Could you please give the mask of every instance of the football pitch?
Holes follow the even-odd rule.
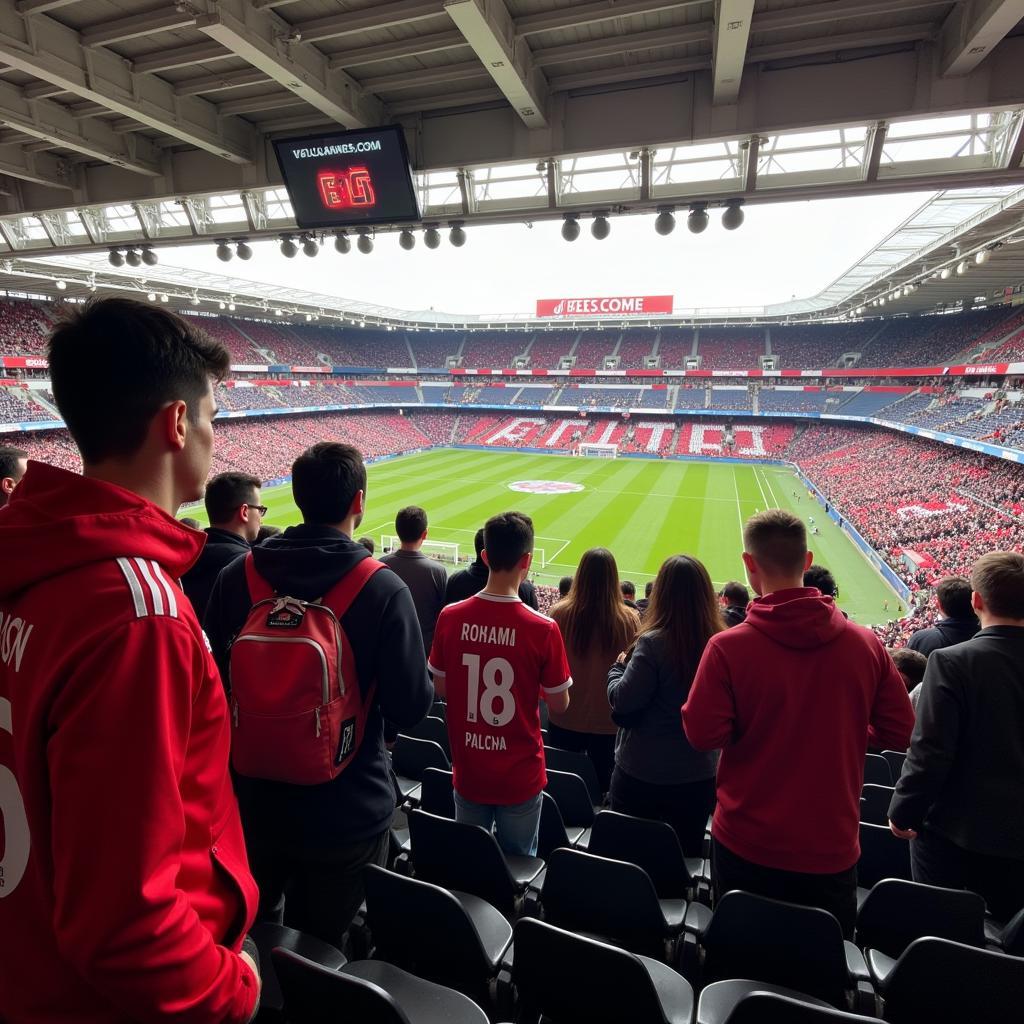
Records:
[[[535,583],[551,584],[572,573],[584,550],[598,545],[609,548],[617,559],[621,578],[634,580],[639,594],[667,556],[681,552],[701,558],[717,586],[731,579],[745,580],[740,554],[742,522],[756,511],[777,506],[814,519],[822,533],[810,539],[815,561],[830,568],[839,583],[841,608],[861,624],[875,624],[893,617],[899,599],[845,534],[827,517],[790,469],[727,463],[584,458],[499,451],[437,449],[374,464],[369,467],[366,512],[358,533],[371,535],[379,545],[382,536],[394,534],[394,514],[405,505],[416,504],[428,510],[431,540],[458,543],[460,560],[473,557],[473,534],[491,514],[516,509],[532,516],[536,530]],[[263,490],[268,523],[282,527],[301,521],[287,486]]]

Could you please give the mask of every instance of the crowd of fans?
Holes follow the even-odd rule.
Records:
[[[35,303],[16,301],[1,301],[0,306],[0,356],[10,356],[45,355],[46,338],[52,324],[43,307]]]

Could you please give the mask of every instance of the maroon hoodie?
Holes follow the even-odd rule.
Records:
[[[766,867],[802,873],[836,873],[849,869],[859,858],[859,803],[867,746],[906,750],[915,719],[904,683],[882,644],[870,631],[847,620],[831,599],[812,587],[777,591],[750,604],[745,622],[713,637],[707,646],[682,713],[684,731],[692,746],[703,751],[721,747],[713,835],[727,848],[747,860]]]
[[[255,915],[258,894],[247,865],[241,826],[228,771],[229,725],[223,686],[195,615],[176,580],[196,561],[205,540],[145,499],[119,487],[33,462],[0,519],[0,837],[0,967],[0,1019],[6,1024],[162,1024],[241,1024],[252,1016],[257,996],[256,979],[236,953]]]

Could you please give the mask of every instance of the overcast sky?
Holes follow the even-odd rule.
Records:
[[[219,262],[211,245],[160,249],[161,262],[414,311],[432,309],[455,314],[532,314],[537,298],[673,294],[676,308],[762,305],[815,295],[886,236],[929,197],[925,193],[758,205],[747,208],[745,224],[733,233],[721,228],[720,211],[712,210],[708,229],[697,237],[686,230],[684,209],[671,236],[656,235],[653,215],[612,218],[610,237],[601,243],[591,237],[589,220],[583,221],[580,238],[570,245],[560,237],[561,221],[468,228],[466,245],[459,250],[448,243],[446,231],[439,250],[426,250],[419,233],[412,253],[399,249],[397,232],[379,234],[372,254],[336,254],[330,236],[316,260],[300,254],[290,260],[281,256],[276,242],[255,243],[251,261]]]

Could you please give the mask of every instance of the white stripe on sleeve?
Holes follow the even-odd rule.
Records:
[[[177,618],[177,604],[173,585],[168,581],[164,572],[156,561],[151,561],[151,565],[155,577],[163,589],[167,600],[168,616]]]
[[[157,583],[147,562],[140,557],[136,557],[134,561],[148,586],[152,597],[154,612],[157,615],[164,615],[164,599],[162,591]]]
[[[137,619],[149,615],[143,593],[136,572],[127,558],[120,557],[116,559],[128,584],[131,594]]]

